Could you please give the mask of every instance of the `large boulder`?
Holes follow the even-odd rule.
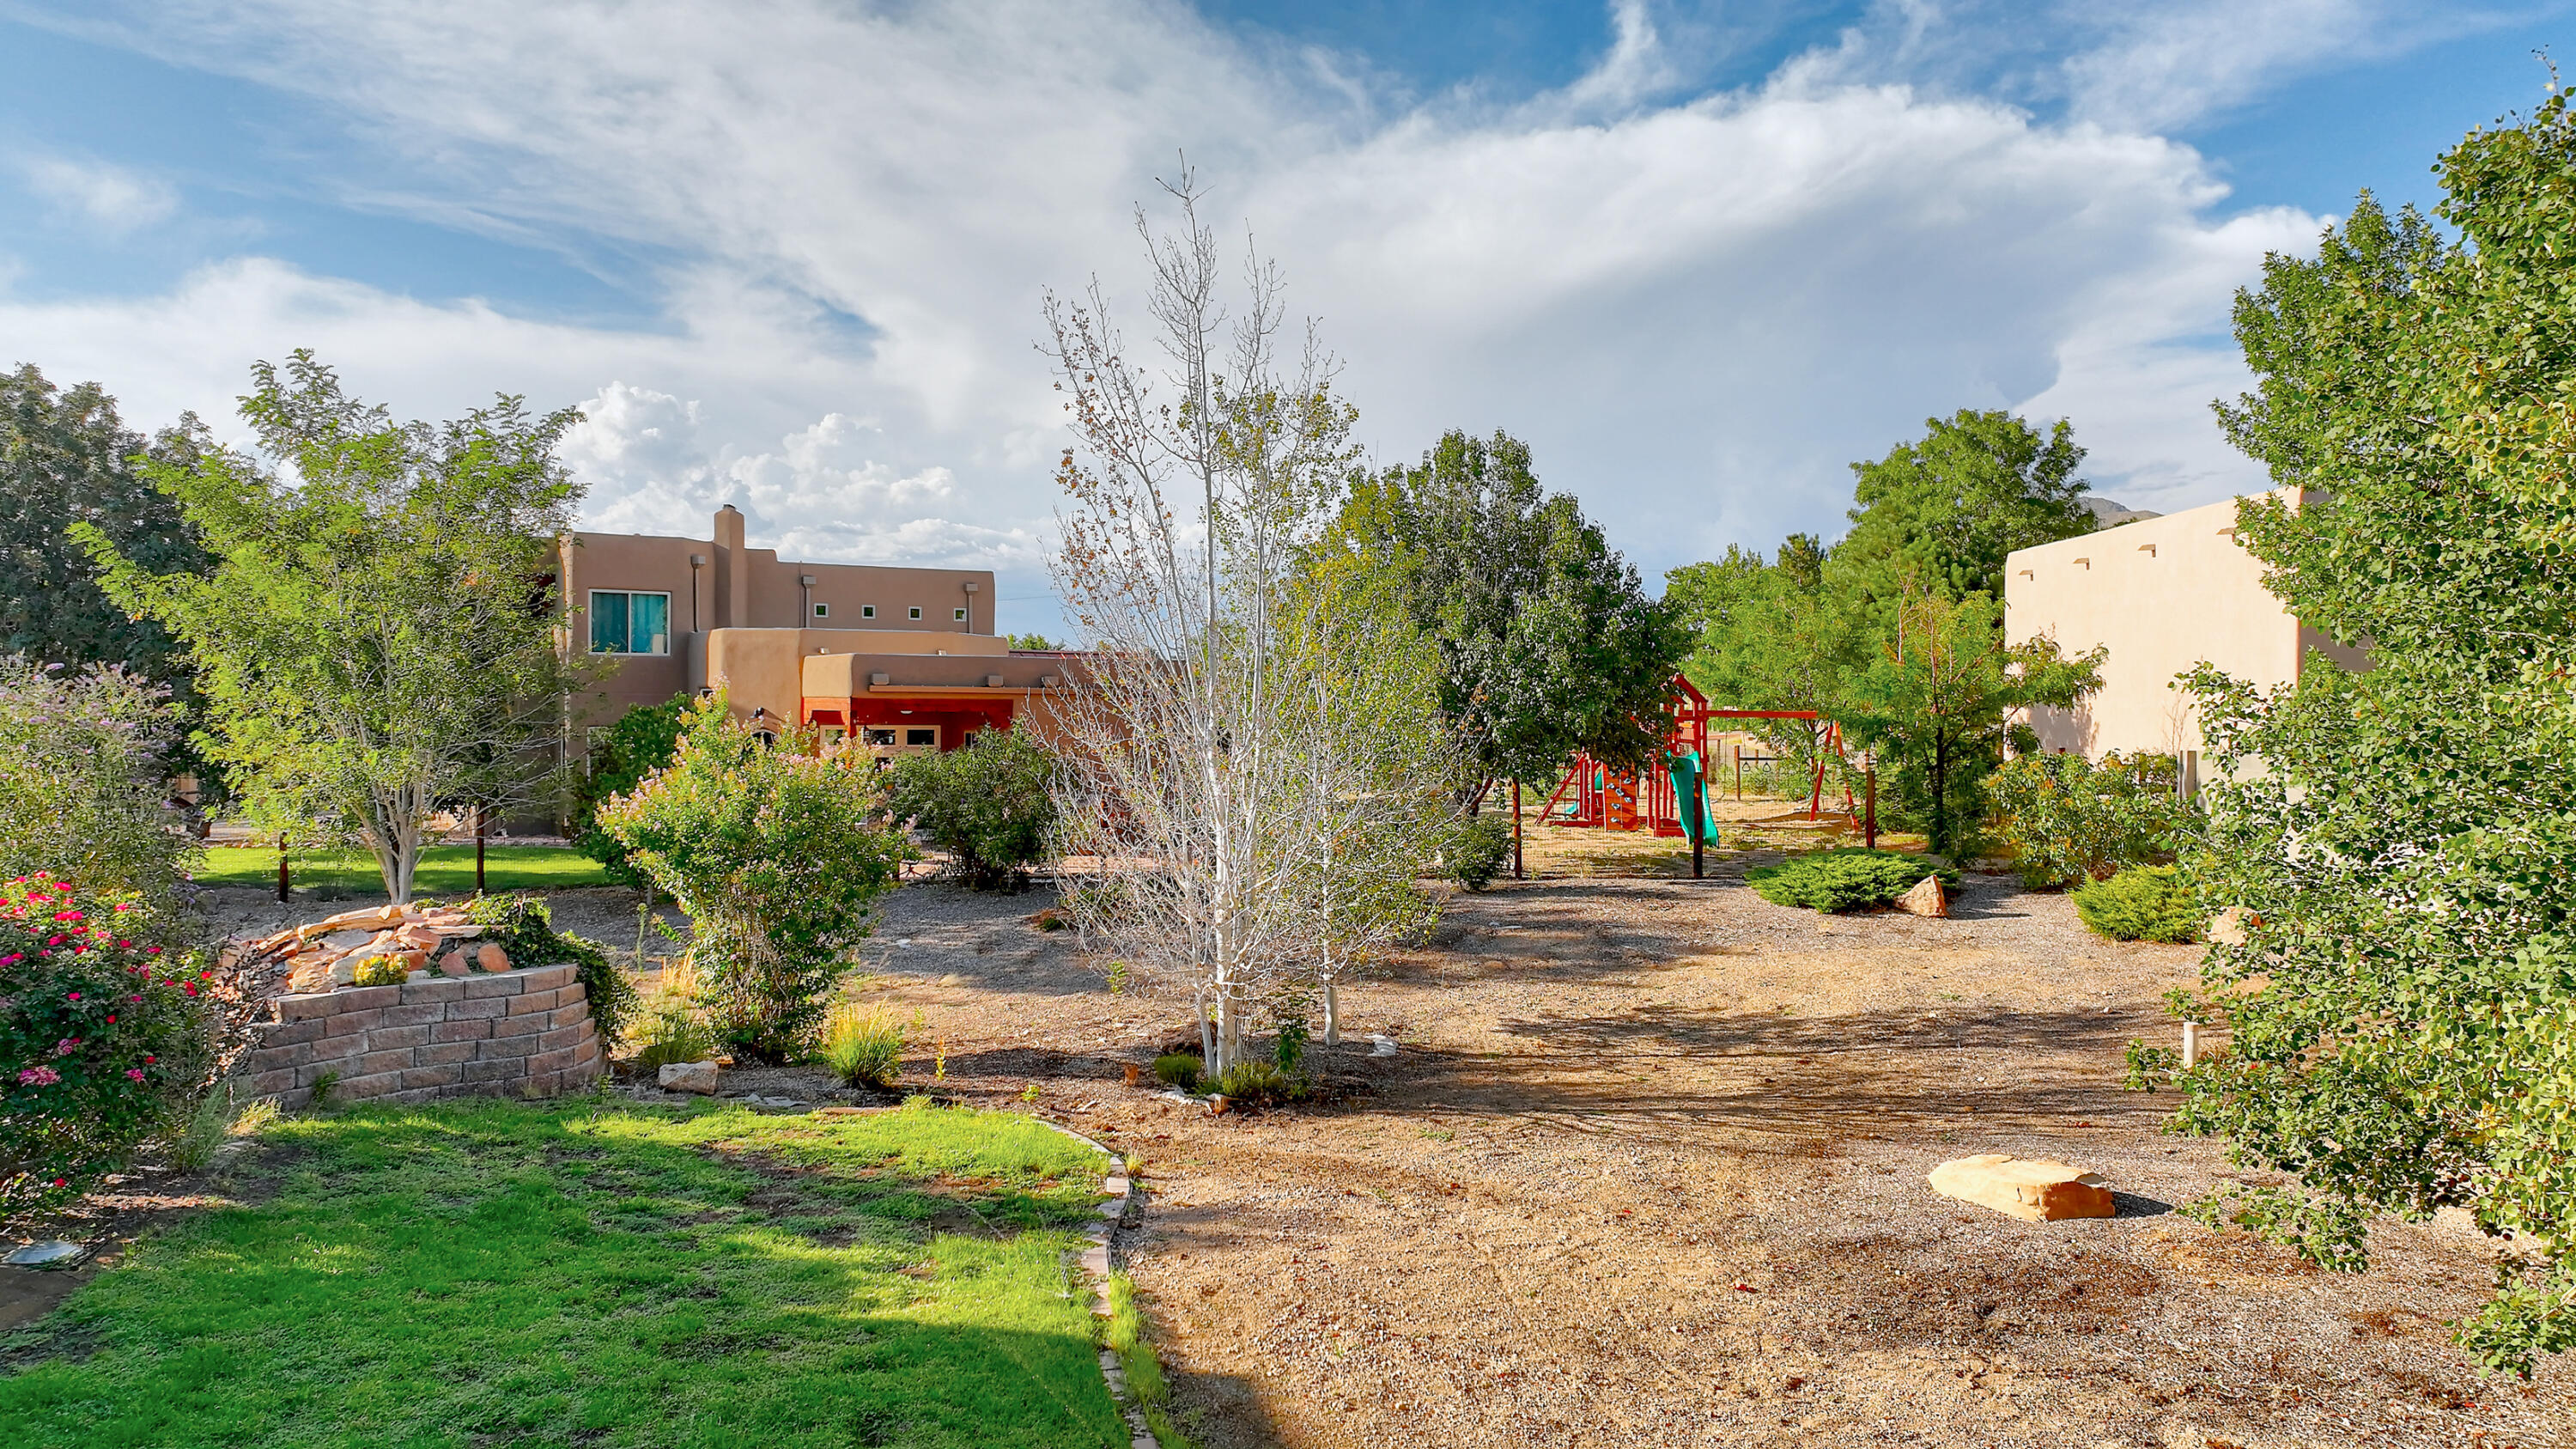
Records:
[[[659,1068],[658,1083],[663,1089],[712,1095],[718,1091],[719,1065],[712,1060],[702,1062],[665,1064]]]
[[[2094,1173],[2056,1161],[2016,1159],[2006,1154],[1982,1154],[1941,1164],[1929,1174],[1930,1186],[1944,1195],[2034,1222],[2080,1217],[2108,1217],[2116,1215],[2112,1195],[2104,1181]]]
[[[1921,917],[1947,918],[1949,914],[1948,900],[1938,875],[1927,875],[1920,883],[1894,901],[1895,909]]]

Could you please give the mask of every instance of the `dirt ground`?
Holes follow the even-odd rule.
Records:
[[[1191,1035],[1185,1004],[1111,995],[1068,938],[1028,924],[1044,895],[982,896],[930,884],[897,895],[865,995],[920,1017],[952,1092],[999,1106],[1038,1088],[1038,1107],[1145,1161],[1146,1225],[1122,1244],[1198,1442],[1206,1446],[1863,1444],[2117,1446],[2576,1444],[2576,1364],[2550,1365],[2531,1386],[2480,1378],[2448,1342],[2442,1322],[2476,1306],[2489,1274],[2488,1245],[2455,1223],[2381,1228],[2368,1276],[2326,1276],[2279,1250],[2203,1229],[2168,1210],[2236,1171],[2219,1145],[2158,1133],[2164,1103],[2118,1090],[2122,1045],[2173,1033],[2157,1001],[2192,970],[2193,949],[2103,942],[2083,930],[2063,896],[2024,893],[2006,877],[1971,877],[1956,919],[1832,918],[1771,906],[1740,885],[1746,857],[1729,857],[1706,882],[1574,878],[1524,883],[1454,900],[1437,943],[1346,997],[1349,1030],[1399,1039],[1394,1059],[1322,1053],[1322,1067],[1357,1090],[1338,1103],[1219,1118],[1118,1083],[1120,1067]],[[1938,1161],[1982,1151],[2059,1157],[2103,1172],[2120,1191],[2118,1218],[2031,1226],[1936,1196],[1923,1177]]]
[[[1435,942],[1343,995],[1348,1049],[1315,1053],[1335,1101],[1221,1118],[1122,1083],[1123,1068],[1194,1036],[1185,1000],[1113,993],[1070,935],[1037,928],[1048,893],[980,894],[929,881],[896,892],[851,994],[919,1020],[903,1088],[1040,1111],[1142,1160],[1148,1209],[1119,1245],[1200,1445],[2078,1445],[2258,1449],[2294,1445],[2576,1446],[2576,1364],[2549,1364],[2531,1385],[2477,1377],[2441,1326],[2481,1302],[2492,1248],[2462,1224],[2382,1227],[2365,1277],[2321,1275],[2281,1250],[2210,1232],[2169,1211],[2221,1179],[2277,1180],[2230,1166],[2222,1146],[2158,1133],[2166,1102],[2118,1090],[2124,1042],[2173,1034],[2158,999],[2192,972],[2194,949],[2103,942],[2081,929],[2066,899],[1971,875],[1954,920],[1821,916],[1764,903],[1741,880],[1769,851],[1713,853],[1695,882],[1679,840],[1533,830],[1535,879],[1453,899]],[[2117,1218],[2031,1226],[1936,1196],[1923,1177],[1938,1161],[1984,1151],[2056,1157],[2101,1171],[2120,1191]],[[554,896],[558,925],[627,948],[634,941],[636,895],[599,889]],[[226,891],[216,910],[232,930],[337,910]],[[733,1074],[727,1088],[819,1100],[839,1094],[787,1071]],[[1790,843],[1799,826],[1733,827],[1746,844]],[[1365,1055],[1371,1032],[1401,1042],[1392,1059]]]

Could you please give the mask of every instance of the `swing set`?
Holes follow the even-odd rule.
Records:
[[[1538,823],[1552,826],[1650,832],[1661,837],[1688,837],[1681,804],[1689,793],[1699,793],[1703,844],[1715,844],[1715,828],[1705,804],[1710,720],[1763,719],[1819,720],[1820,712],[1809,710],[1759,710],[1716,708],[1681,674],[1671,679],[1667,722],[1661,737],[1665,768],[1636,773],[1611,768],[1580,752],[1541,810]],[[1827,772],[1826,752],[1845,757],[1839,721],[1826,720],[1825,734],[1813,768],[1806,817],[1821,822]],[[1859,824],[1859,815],[1846,778],[1842,811]]]

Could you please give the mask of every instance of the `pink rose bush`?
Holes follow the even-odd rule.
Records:
[[[135,1146],[167,1127],[207,1061],[207,1023],[195,994],[204,970],[196,960],[136,943],[149,930],[132,902],[96,899],[48,875],[0,882],[0,1214],[72,1196],[125,1159]]]

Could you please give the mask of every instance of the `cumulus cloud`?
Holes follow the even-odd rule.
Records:
[[[1364,71],[1247,47],[1185,10],[1144,0],[1018,0],[878,9],[784,0],[758,8],[633,0],[610,26],[593,10],[470,1],[394,10],[301,0],[174,0],[125,28],[84,11],[86,33],[306,93],[363,118],[379,144],[406,147],[480,211],[525,229],[574,228],[667,250],[669,327],[645,334],[533,324],[471,304],[431,307],[256,263],[213,272],[115,318],[0,304],[0,326],[29,325],[145,372],[181,370],[147,320],[171,321],[230,377],[254,348],[311,340],[376,392],[470,396],[494,387],[589,400],[571,457],[593,485],[593,523],[693,532],[727,498],[814,558],[980,559],[1035,574],[1063,417],[1033,348],[1039,296],[1099,273],[1131,325],[1142,321],[1130,212],[1183,148],[1217,186],[1213,210],[1285,262],[1296,307],[1319,314],[1379,457],[1409,458],[1446,427],[1513,430],[1650,570],[1797,528],[1837,529],[1853,459],[1879,455],[1935,412],[2006,405],[2073,417],[2097,476],[2174,506],[2261,484],[2260,472],[2218,443],[2205,403],[2244,384],[2223,332],[2230,295],[2268,248],[2305,246],[2318,219],[2273,211],[2235,217],[2201,157],[2144,127],[2236,96],[2294,58],[2300,28],[2341,24],[2327,0],[2289,0],[2262,64],[2216,77],[2197,56],[2220,11],[2186,0],[2083,32],[2101,43],[2063,65],[2087,98],[2062,122],[1943,81],[1944,10],[1903,4],[1749,89],[1684,98],[1649,8],[1621,0],[1602,64],[1566,90],[1504,106],[1463,94],[1399,106]]]

